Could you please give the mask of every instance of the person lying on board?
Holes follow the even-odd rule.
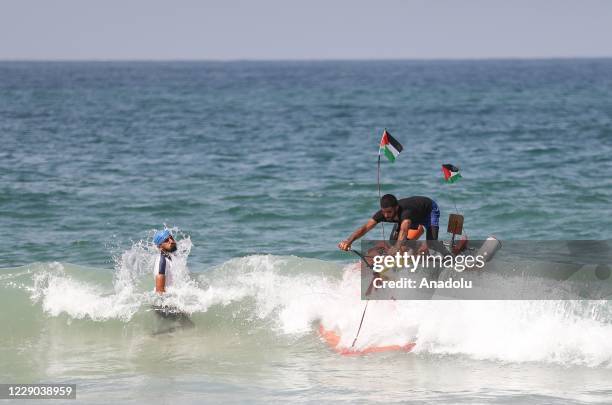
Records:
[[[175,240],[167,228],[156,233],[153,238],[153,241],[160,251],[160,254],[156,260],[154,267],[155,275],[155,290],[158,294],[162,294],[165,292],[166,280],[166,273],[170,273],[172,268],[172,253],[177,250],[177,245]]]
[[[451,254],[442,243],[438,241],[440,210],[435,201],[430,198],[422,196],[414,196],[398,200],[393,194],[386,194],[380,198],[380,209],[363,225],[354,232],[345,240],[340,242],[337,246],[342,250],[350,250],[353,242],[363,236],[381,222],[387,222],[396,224],[392,233],[390,240],[399,242],[391,249],[399,251],[401,241],[418,239],[423,233],[418,231],[422,226],[426,231],[426,240],[419,249],[419,253],[427,253],[429,247],[444,255]]]

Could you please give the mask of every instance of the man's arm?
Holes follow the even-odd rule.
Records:
[[[363,236],[377,225],[377,223],[374,219],[370,218],[365,224],[360,227],[354,232],[345,240],[339,243],[338,246],[341,250],[349,251],[351,248],[352,243]]]
[[[411,220],[409,219],[404,219],[401,223],[397,239],[398,243],[400,243],[405,239],[408,234],[411,224]]]
[[[409,219],[405,219],[400,222],[400,227],[395,245],[388,251],[388,254],[393,254],[396,252],[400,251],[400,250],[402,243],[406,238],[410,229],[411,224],[411,220]]]
[[[166,264],[166,260],[162,254],[159,259],[159,263],[156,276],[155,277],[155,291],[159,294],[165,293],[165,280]]]
[[[161,294],[165,292],[165,275],[161,274],[157,274],[155,280],[155,289],[157,293]]]

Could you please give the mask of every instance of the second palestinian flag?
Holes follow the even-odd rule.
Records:
[[[444,176],[445,182],[448,183],[453,183],[460,179],[462,177],[460,173],[459,172],[459,168],[453,165],[449,164],[444,164],[442,165],[442,169]]]

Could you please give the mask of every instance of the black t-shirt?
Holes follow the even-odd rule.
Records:
[[[398,200],[399,209],[398,210],[398,219],[387,221],[384,217],[382,210],[377,211],[372,217],[377,223],[384,222],[388,222],[401,224],[404,219],[411,219],[411,229],[415,229],[418,228],[418,224],[426,221],[431,214],[432,206],[432,201],[430,198],[422,196],[415,196],[413,197],[405,198]]]

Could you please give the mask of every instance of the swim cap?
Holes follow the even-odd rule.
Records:
[[[154,235],[153,240],[156,246],[160,246],[171,234],[169,230],[168,229],[164,229],[164,230],[159,231]]]

